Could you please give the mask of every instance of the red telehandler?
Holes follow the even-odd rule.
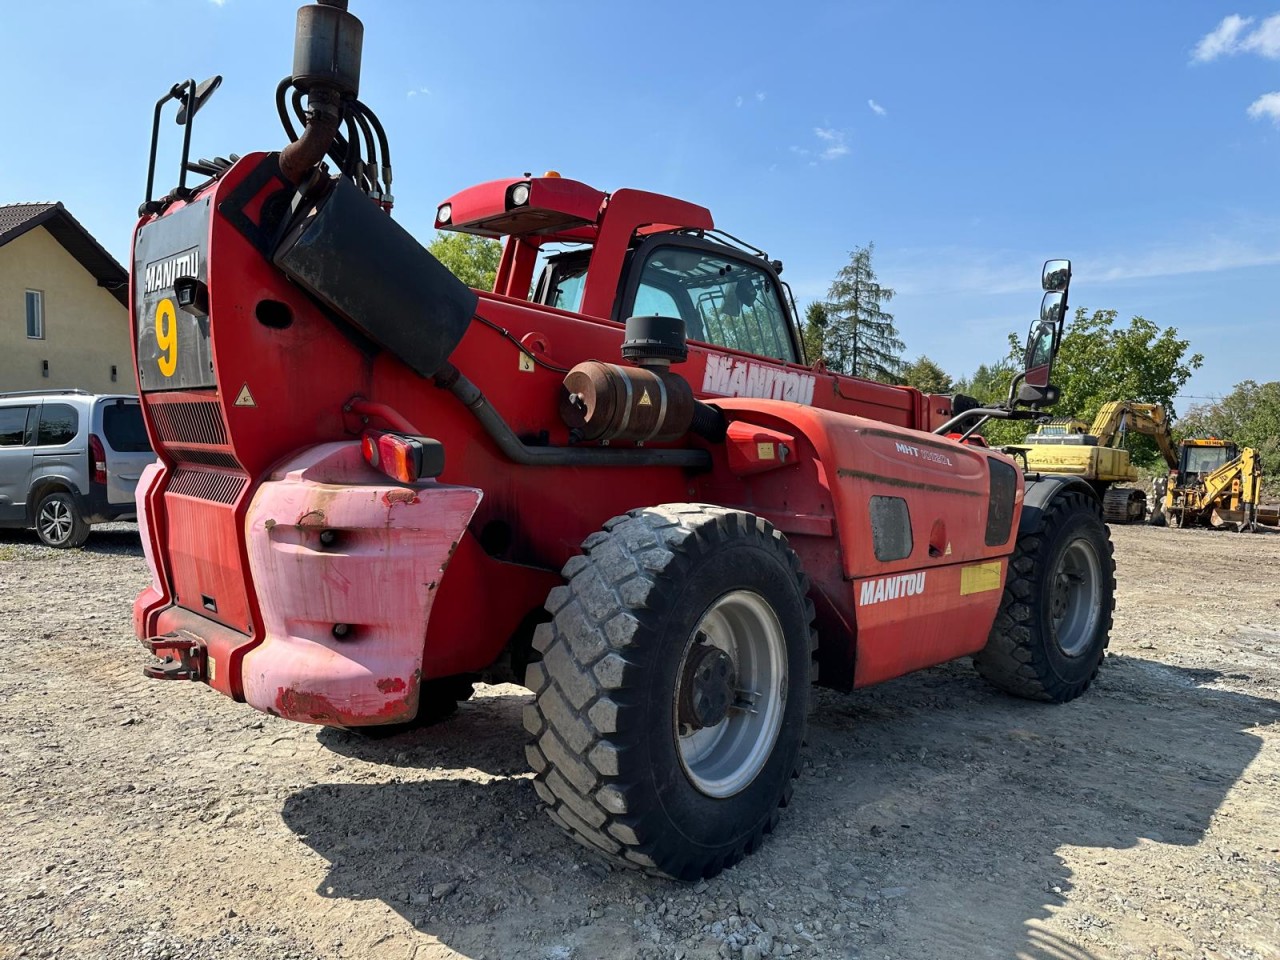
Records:
[[[1036,419],[1057,394],[1050,382],[1071,276],[1067,260],[1046,263],[1041,316],[1007,402],[989,407],[806,367],[780,262],[718,230],[705,207],[632,188],[607,193],[552,173],[479,184],[440,204],[436,227],[506,240],[493,292],[467,289],[390,217],[391,156],[385,130],[358,95],[363,25],[338,1],[300,8],[292,73],[276,91],[289,142],[282,151],[190,160],[191,122],[219,81],[177,83],[156,105],[147,193],[134,236],[130,295],[137,373],[145,419],[158,459],[138,485],[140,528],[153,583],[135,600],[134,630],[155,656],[149,676],[193,680],[278,717],[351,728],[403,724],[447,715],[479,679],[523,682],[536,696],[525,712],[534,785],[551,818],[577,840],[627,866],[685,880],[711,876],[758,847],[792,797],[813,683],[845,691],[967,655],[996,687],[1024,697],[1063,703],[1089,687],[1108,645],[1115,583],[1111,546],[1096,494],[1080,479],[1027,475],[975,433],[990,418]],[[160,116],[173,100],[184,132],[178,187],[153,198]]]

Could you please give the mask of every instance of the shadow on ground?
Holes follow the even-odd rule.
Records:
[[[832,956],[1088,960],[1086,946],[1041,927],[1072,888],[1071,871],[1058,853],[1064,845],[1124,850],[1145,841],[1181,845],[1199,843],[1226,794],[1260,750],[1261,739],[1249,730],[1280,720],[1277,701],[1206,687],[1219,675],[1111,656],[1095,689],[1076,703],[1053,708],[1007,698],[983,688],[965,664],[948,665],[849,696],[822,693],[813,719],[806,774],[779,830],[762,851],[713,882],[707,897],[733,897],[750,885],[788,927],[806,902],[850,915],[855,937],[818,945]],[[605,868],[564,837],[535,809],[536,799],[525,773],[518,697],[464,705],[458,717],[442,726],[379,742],[360,741],[335,731],[320,735],[334,748],[395,769],[434,768],[438,780],[373,784],[322,784],[289,796],[282,813],[290,829],[330,863],[320,893],[326,897],[380,900],[463,954],[541,957],[579,926],[589,901],[628,910],[635,898],[692,897],[691,889]],[[668,918],[672,941],[696,930],[700,921]],[[619,946],[633,936],[629,918],[617,931],[618,956],[640,956]]]

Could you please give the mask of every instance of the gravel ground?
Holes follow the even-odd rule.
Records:
[[[1280,533],[1252,536],[1141,528],[1116,530],[1119,595],[1110,656],[1095,687],[1076,703],[1056,708],[1014,700],[987,689],[962,661],[847,696],[820,692],[796,800],[763,850],[711,882],[686,887],[611,869],[562,836],[540,812],[523,759],[520,687],[486,687],[443,726],[378,740],[279,721],[193,685],[143,680],[144,652],[130,635],[129,604],[147,578],[135,527],[98,528],[83,551],[48,551],[25,533],[0,536],[0,957],[169,958],[528,958],[534,960],[799,957],[1078,960],[1089,958],[1278,958],[1280,947]]]

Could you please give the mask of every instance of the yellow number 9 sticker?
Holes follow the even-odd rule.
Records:
[[[155,319],[157,344],[162,353],[156,361],[162,375],[167,378],[173,376],[176,370],[177,362],[178,331],[175,308],[171,299],[165,297],[157,306]]]

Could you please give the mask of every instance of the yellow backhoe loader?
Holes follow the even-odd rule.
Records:
[[[1253,531],[1260,523],[1273,526],[1280,524],[1280,511],[1275,504],[1260,504],[1262,470],[1257,451],[1250,446],[1238,451],[1236,444],[1215,438],[1193,438],[1182,441],[1178,465],[1171,472],[1162,497],[1157,500],[1151,520],[1153,525],[1194,526]]]
[[[1074,419],[1049,421],[1015,448],[1025,454],[1027,468],[1032,471],[1079,476],[1091,483],[1102,497],[1104,517],[1109,524],[1140,523],[1146,518],[1146,492],[1138,487],[1116,485],[1137,481],[1138,473],[1131,463],[1129,451],[1113,444],[1130,431],[1153,437],[1171,470],[1178,470],[1179,459],[1169,428],[1166,413],[1160,405],[1125,401],[1112,401],[1101,407],[1091,426]]]

